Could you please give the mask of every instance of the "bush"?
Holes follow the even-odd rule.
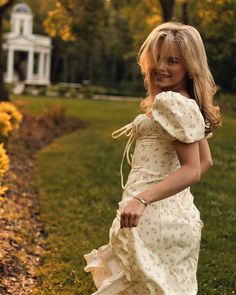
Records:
[[[74,88],[70,88],[68,92],[66,93],[68,93],[68,97],[73,98],[77,98],[79,93],[78,89]]]
[[[8,136],[10,132],[18,129],[21,121],[22,121],[22,115],[12,103],[6,102],[0,102],[0,137],[3,136]]]
[[[226,111],[228,110],[232,111],[236,111],[236,104],[235,95],[229,93],[227,94],[222,93],[218,93],[215,97],[217,104],[219,104],[221,108],[221,109]]]
[[[18,129],[22,120],[22,115],[12,103],[6,102],[0,102],[0,139],[3,139],[2,140],[6,137],[13,131]],[[0,196],[4,194],[8,187],[2,186],[1,182],[3,177],[9,166],[9,159],[6,152],[2,142],[2,144],[0,144]]]
[[[0,202],[1,200],[1,195],[2,195],[6,192],[7,188],[6,186],[3,186],[1,182],[4,175],[8,169],[9,167],[9,158],[7,154],[3,144],[0,144]]]
[[[1,180],[7,170],[8,170],[9,166],[9,159],[7,155],[6,151],[3,144],[1,142],[0,147],[0,180]]]

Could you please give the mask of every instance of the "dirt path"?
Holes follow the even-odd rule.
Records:
[[[87,125],[79,120],[65,119],[62,109],[54,110],[50,109],[40,116],[25,114],[24,119],[18,134],[11,138],[7,143],[7,149],[10,160],[10,168],[6,175],[4,182],[9,189],[5,196],[0,201],[0,294],[29,295],[37,284],[37,269],[42,262],[44,244],[44,234],[43,226],[40,222],[40,213],[39,202],[36,189],[34,186],[37,176],[34,170],[34,161],[35,153],[41,148],[52,142],[54,138],[82,127],[83,128]]]

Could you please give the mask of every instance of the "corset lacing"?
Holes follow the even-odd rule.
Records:
[[[132,128],[132,123],[129,123],[121,128],[116,130],[112,133],[112,137],[115,138],[117,138],[123,135],[127,136],[129,138],[126,145],[124,150],[120,167],[121,182],[121,186],[124,190],[124,180],[123,169],[123,165],[125,157],[126,156],[127,161],[130,166],[132,165],[132,156],[133,156],[130,152],[130,148],[135,139]]]

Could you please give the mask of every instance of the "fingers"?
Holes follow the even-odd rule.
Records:
[[[144,204],[142,204],[139,200],[135,199],[133,199],[124,207],[121,213],[120,225],[122,229],[123,228],[128,227],[128,228],[135,227],[137,226],[145,208]]]
[[[121,228],[125,227],[129,227],[130,214],[127,212],[123,212],[121,215]]]
[[[137,215],[136,214],[132,214],[127,212],[123,212],[122,214],[121,212],[121,220],[120,225],[121,223],[121,228],[127,227],[131,228],[132,227],[136,227],[138,225],[138,221],[139,219]]]

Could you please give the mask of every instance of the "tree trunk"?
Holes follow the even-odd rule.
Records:
[[[111,80],[113,87],[116,83],[117,77],[117,59],[115,55],[114,55],[112,59],[111,75]]]
[[[173,16],[174,7],[175,3],[175,0],[159,0],[162,10],[162,14],[164,22],[170,21]]]
[[[4,69],[3,54],[2,42],[3,38],[2,27],[3,20],[2,22],[2,18],[0,15],[0,101],[8,101],[9,99],[8,93],[5,88],[4,85]]]
[[[69,82],[68,73],[68,55],[66,52],[63,56],[63,82]]]
[[[89,80],[92,85],[93,82],[93,75],[94,77],[93,72],[94,64],[93,60],[93,56],[92,54],[89,58],[88,65],[89,73],[88,77],[89,75]]]
[[[9,100],[9,97],[7,92],[4,86],[4,69],[3,54],[3,50],[2,46],[3,42],[3,16],[4,14],[7,10],[9,8],[14,4],[15,0],[10,0],[0,7],[0,101],[5,101]]]
[[[184,24],[188,24],[189,20],[188,19],[188,8],[187,10],[188,6],[188,2],[187,1],[183,3],[182,6],[182,21]]]

